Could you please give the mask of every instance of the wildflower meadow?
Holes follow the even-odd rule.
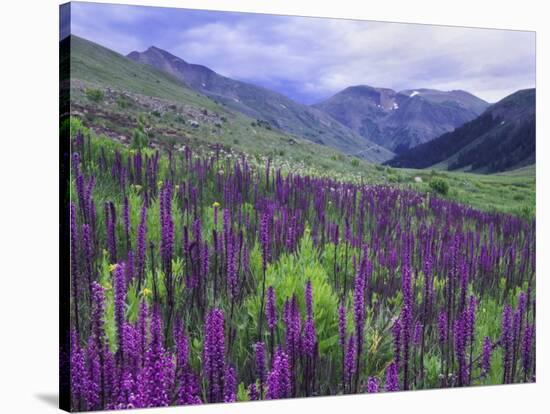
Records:
[[[135,149],[96,135],[73,119],[71,123],[70,176],[67,198],[70,229],[70,325],[64,362],[69,365],[70,406],[75,411],[118,409],[445,388],[535,381],[535,220],[480,210],[427,193],[420,193],[403,187],[354,182],[279,167],[215,145],[200,150],[189,147]]]

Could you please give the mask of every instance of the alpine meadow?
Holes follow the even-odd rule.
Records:
[[[463,44],[501,41],[484,29],[473,29],[73,2],[61,6],[61,17],[71,21],[60,41],[60,145],[62,158],[61,227],[68,260],[62,274],[60,369],[61,408],[75,412],[416,390],[536,382],[536,349],[535,90],[524,70],[505,57],[499,87],[441,59],[453,54],[424,51],[429,57],[391,57],[412,65],[407,70],[367,54],[382,30],[383,42],[399,44],[403,32],[457,42],[446,30],[464,31]],[[222,37],[206,35],[230,27],[234,43],[246,32],[251,43],[237,43],[213,57],[205,51],[223,46]],[[527,32],[507,33],[521,45],[508,51],[525,64],[524,46],[531,51],[535,41]],[[304,49],[306,31],[323,34],[326,41]],[[450,42],[460,60],[482,46],[462,47]],[[282,63],[261,53],[276,44]],[[339,48],[344,48],[345,66],[333,62]],[[252,57],[262,76],[245,71]],[[388,82],[381,87],[368,86],[367,82]],[[200,48],[191,41],[201,32]],[[339,46],[321,53],[334,40]],[[355,52],[361,64],[354,70]]]

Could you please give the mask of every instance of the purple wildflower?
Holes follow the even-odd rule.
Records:
[[[387,367],[386,371],[386,375],[385,390],[389,392],[399,391],[399,383],[398,370],[397,366],[395,362],[393,362]]]
[[[379,389],[379,383],[378,378],[374,377],[369,377],[367,383],[367,393],[378,393]]]
[[[205,377],[208,382],[208,389],[207,393],[209,402],[223,402],[224,393],[223,388],[225,369],[225,346],[224,323],[224,313],[215,307],[207,316],[205,324],[205,336],[203,354],[203,368]]]
[[[268,376],[266,398],[269,399],[274,399],[289,398],[291,395],[291,384],[290,371],[289,358],[286,353],[279,349],[276,353],[273,360],[273,367]]]

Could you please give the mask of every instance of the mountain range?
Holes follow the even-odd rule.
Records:
[[[396,167],[423,168],[436,168],[491,173],[516,169],[535,163],[536,131],[536,89],[527,89],[518,91],[493,104],[477,118],[429,142],[414,148],[397,156],[386,164]]]
[[[170,74],[191,88],[222,103],[229,108],[264,123],[266,122],[279,130],[297,135],[319,144],[336,148],[344,153],[353,155],[373,161],[383,161],[393,157],[393,152],[361,136],[320,109],[296,102],[279,93],[248,83],[236,80],[223,76],[204,66],[190,63],[164,50],[153,46],[142,52],[133,51],[126,57],[138,63],[146,64]]]
[[[249,148],[269,148],[273,151],[285,152],[280,143],[297,144],[292,151],[294,156],[301,154],[298,147],[308,154],[323,154],[324,159],[336,157],[330,153],[334,149],[345,155],[358,157],[370,162],[398,167],[455,169],[488,173],[507,170],[535,163],[535,90],[520,91],[492,105],[466,91],[459,90],[445,91],[422,88],[398,91],[364,85],[351,86],[318,104],[304,105],[272,90],[223,76],[205,66],[190,63],[162,49],[152,46],[142,52],[135,51],[125,56],[76,36],[71,36],[71,78],[81,81],[80,92],[70,97],[83,97],[91,85],[100,85],[108,91],[112,102],[131,98],[134,112],[168,113],[158,124],[164,126],[157,132],[173,138],[184,132],[198,135],[177,122],[182,116],[204,122],[205,128],[213,126],[218,140],[226,139],[235,143],[244,140]],[[100,127],[108,132],[109,126],[124,134],[120,126],[124,114],[105,108],[95,108],[104,119]],[[76,98],[73,107],[85,112],[89,110],[89,103]],[[239,135],[240,139],[223,137],[220,124],[227,121],[224,130],[229,134]],[[110,87],[119,88],[119,97]],[[130,128],[130,122],[124,122],[124,128]]]
[[[365,85],[349,87],[320,103],[314,105],[364,137],[396,153],[401,153],[420,144],[427,142],[477,117],[489,106],[487,102],[465,91],[455,90],[446,92],[430,89],[403,90],[399,92],[386,88],[377,88]]]

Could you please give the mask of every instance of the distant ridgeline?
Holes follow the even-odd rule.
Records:
[[[536,163],[535,162],[536,132],[535,89],[519,90],[491,106],[477,118],[465,124],[453,131],[444,134],[432,141],[418,146],[408,151],[398,155],[385,164],[395,167],[418,168],[436,168],[491,173],[512,170]]]

